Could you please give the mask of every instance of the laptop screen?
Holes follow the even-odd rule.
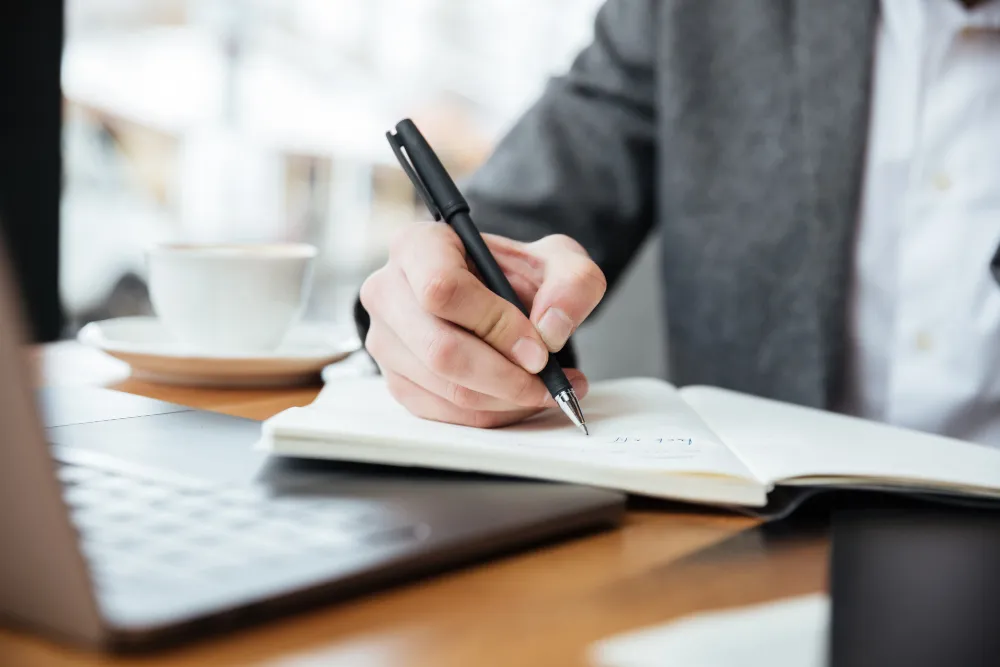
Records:
[[[64,325],[59,294],[59,227],[61,160],[61,109],[60,66],[63,42],[63,0],[32,0],[28,2],[0,2],[0,230],[5,238],[16,278],[22,290],[33,341],[48,341],[58,338]]]

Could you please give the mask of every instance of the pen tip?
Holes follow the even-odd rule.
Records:
[[[570,421],[583,431],[585,435],[589,435],[589,431],[586,425],[583,414],[578,401],[572,390],[563,390],[554,396],[557,403],[564,413],[569,417]]]

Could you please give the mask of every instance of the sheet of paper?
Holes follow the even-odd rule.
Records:
[[[829,598],[822,593],[732,610],[697,614],[666,624],[602,640],[590,648],[590,662],[597,667],[661,667],[665,665],[712,667],[821,667],[826,664],[827,649],[826,645],[829,622]]]
[[[685,387],[679,392],[720,438],[747,462],[759,479],[772,483],[793,478],[815,478],[878,479],[920,482],[1000,490],[1000,449],[976,445],[957,440],[893,427],[834,413],[797,406],[711,387]]]
[[[272,437],[331,441],[348,440],[377,446],[440,451],[445,448],[469,456],[476,451],[512,455],[544,461],[572,461],[607,467],[721,475],[754,480],[748,469],[715,435],[684,402],[672,385],[653,379],[630,379],[595,383],[582,405],[592,435],[584,436],[555,408],[520,424],[500,429],[476,429],[415,418],[391,398],[383,382],[376,377],[328,384],[313,405],[284,412],[266,423],[264,428]]]

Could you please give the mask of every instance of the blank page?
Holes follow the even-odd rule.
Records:
[[[770,484],[793,480],[838,483],[837,478],[860,479],[913,486],[958,487],[989,493],[1000,492],[1000,450],[943,437],[890,426],[839,414],[789,404],[716,388],[685,387],[679,392],[718,436],[745,460],[759,479]]]

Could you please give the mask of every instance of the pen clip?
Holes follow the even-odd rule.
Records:
[[[407,174],[418,194],[425,204],[435,221],[440,221],[443,217],[419,175],[413,167],[410,161],[404,152],[398,137],[391,132],[387,132],[386,137],[403,170]]]

